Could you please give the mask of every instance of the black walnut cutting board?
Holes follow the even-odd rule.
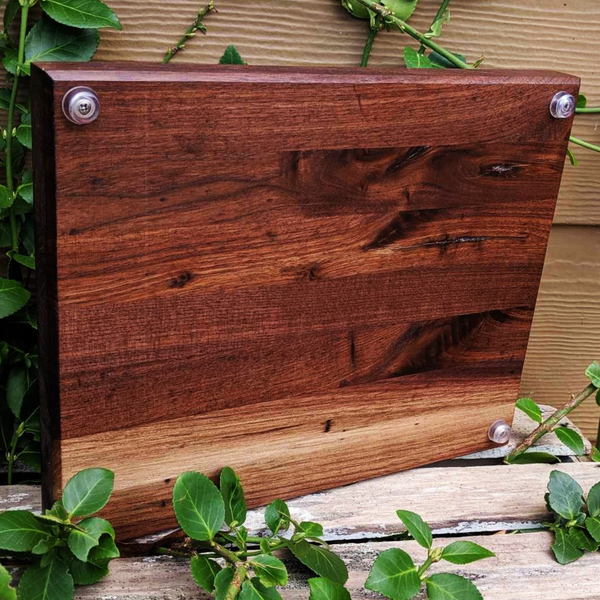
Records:
[[[34,146],[46,502],[57,496],[68,478],[83,467],[103,466],[116,471],[116,491],[105,513],[114,523],[121,539],[173,527],[170,499],[174,479],[186,469],[214,475],[226,464],[240,472],[251,505],[325,489],[490,447],[487,430],[496,419],[512,419],[572,119],[553,119],[548,105],[556,92],[578,93],[578,78],[551,72],[310,69],[42,63],[33,69]],[[88,86],[98,94],[101,110],[97,121],[80,127],[66,120],[61,109],[62,96],[74,86]]]

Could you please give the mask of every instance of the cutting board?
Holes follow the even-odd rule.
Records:
[[[227,464],[240,472],[251,507],[489,448],[488,429],[495,420],[512,418],[572,120],[552,118],[548,107],[557,91],[577,94],[579,79],[553,72],[238,67],[39,63],[32,72],[45,503],[57,497],[66,481],[80,469],[100,465],[116,472],[115,493],[105,512],[123,539],[174,527],[170,491],[178,474],[193,469],[214,476]],[[76,125],[65,118],[61,106],[64,95],[75,86],[87,86],[99,96],[100,116],[88,125]]]

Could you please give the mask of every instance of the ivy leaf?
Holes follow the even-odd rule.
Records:
[[[29,76],[29,63],[33,62],[54,61],[89,61],[96,51],[99,43],[99,32],[95,29],[78,29],[59,24],[50,19],[42,18],[32,28],[26,37],[25,46],[25,64],[22,69]]]
[[[420,516],[413,512],[402,510],[397,510],[396,513],[400,520],[403,522],[411,536],[423,547],[427,549],[431,548],[433,539],[431,530],[428,524],[424,522]]]
[[[299,530],[304,533],[306,537],[311,538],[317,538],[322,537],[324,533],[323,526],[319,523],[304,521],[299,524]]]
[[[225,506],[225,522],[229,525],[236,521],[239,526],[245,522],[247,512],[247,508],[242,485],[238,476],[234,470],[229,467],[225,467],[221,472],[220,477],[220,490]]]
[[[588,494],[586,502],[589,514],[592,517],[600,517],[600,481],[590,489]]]
[[[600,388],[600,364],[595,361],[589,365],[584,374],[589,378],[591,382],[595,387]]]
[[[197,585],[209,593],[213,593],[215,586],[215,578],[221,570],[221,566],[216,561],[207,558],[201,555],[197,555],[191,558],[191,570],[193,578]]]
[[[0,210],[8,208],[13,204],[14,200],[13,196],[9,192],[7,187],[3,185],[0,185]]]
[[[52,557],[45,566],[32,565],[25,571],[20,581],[18,589],[19,598],[35,600],[65,600],[73,598],[74,592],[74,584],[73,579],[69,572],[67,564],[61,560],[55,555],[49,555]]]
[[[586,528],[595,541],[600,543],[600,517],[588,517],[585,522]]]
[[[542,463],[551,464],[560,462],[559,458],[549,453],[531,451],[533,452],[528,452],[509,459],[507,459],[508,464],[535,464]]]
[[[59,23],[73,27],[95,29],[106,27],[122,30],[122,27],[116,14],[105,4],[100,0],[42,0],[41,3],[42,8],[51,18]]]
[[[470,541],[456,541],[445,547],[442,552],[442,559],[454,564],[462,565],[471,563],[476,561],[496,556],[493,552],[477,544]]]
[[[312,578],[308,579],[310,590],[309,600],[351,600],[351,597],[348,591],[345,587],[326,578],[322,577],[318,578]]]
[[[286,503],[280,499],[276,499],[269,504],[265,510],[264,518],[267,525],[274,535],[281,531],[287,531],[290,525],[290,514],[289,509]]]
[[[243,65],[247,64],[243,59],[234,45],[229,45],[226,49],[224,53],[219,61],[219,64],[236,65]]]
[[[282,600],[278,591],[272,587],[266,587],[256,578],[252,578],[251,580],[247,580],[243,583],[239,598],[241,600]]]
[[[286,585],[288,576],[286,568],[282,561],[271,555],[265,555],[254,556],[251,561],[253,570],[258,578],[265,587],[282,586]]]
[[[516,408],[520,410],[526,414],[529,418],[538,423],[542,423],[543,420],[541,408],[530,398],[520,398],[516,404]]]
[[[65,486],[62,498],[62,502],[70,517],[77,516],[86,516],[99,511],[106,505],[112,493],[114,482],[114,473],[108,469],[98,468],[89,468],[79,472],[70,479]]]
[[[443,573],[430,576],[425,581],[427,593],[429,600],[483,600],[483,597],[477,588],[470,580],[455,574]]]
[[[215,600],[224,600],[229,586],[234,576],[234,570],[230,567],[226,567],[217,573],[214,582],[214,586]]]
[[[576,104],[576,108],[585,108],[587,105],[587,98],[585,95],[580,93],[577,98]]]
[[[393,548],[381,552],[375,561],[365,585],[367,589],[380,593],[392,600],[410,600],[420,591],[421,581],[416,568],[410,556],[405,552],[397,548]]]
[[[569,475],[560,471],[551,471],[548,487],[549,495],[548,500],[549,504],[553,511],[565,519],[570,520],[574,519],[580,515],[582,511],[583,501],[583,491],[580,485]]]
[[[558,562],[563,565],[570,563],[580,558],[584,555],[584,551],[580,549],[574,544],[572,539],[567,534],[564,529],[557,529],[555,532],[555,542],[551,547]]]
[[[17,600],[17,596],[16,591],[10,584],[11,584],[12,577],[4,567],[0,564],[0,600]]]
[[[76,557],[83,562],[87,561],[90,550],[99,544],[101,536],[107,534],[113,539],[115,535],[112,525],[104,519],[96,517],[92,517],[79,522],[77,526],[85,531],[76,530],[72,530],[67,539],[69,548]]]
[[[305,539],[295,543],[289,542],[289,548],[298,560],[318,575],[325,577],[337,583],[344,584],[348,578],[348,572],[345,564],[337,555],[323,547],[310,544]]]
[[[195,540],[202,541],[211,541],[223,524],[225,517],[225,506],[220,492],[210,479],[198,472],[186,472],[178,477],[173,490],[173,506],[176,517],[179,524],[188,536]]]
[[[578,433],[573,430],[566,427],[559,427],[555,429],[555,433],[561,442],[573,451],[576,455],[580,456],[585,453],[585,448],[583,439]]]
[[[20,413],[24,399],[29,387],[29,382],[27,369],[24,364],[16,364],[11,370],[8,375],[6,382],[6,402],[16,418],[20,418]]]
[[[578,548],[585,551],[591,552],[595,552],[598,548],[599,543],[594,540],[584,531],[575,527],[571,527],[569,530],[568,535],[573,544]]]
[[[7,550],[21,552],[26,552],[30,551],[41,541],[52,535],[52,530],[40,521],[30,512],[21,510],[13,510],[0,513],[0,548]]]
[[[16,131],[16,135],[21,144],[27,148],[32,149],[31,119],[31,114],[26,114],[28,115],[24,115],[19,126]]]
[[[406,67],[410,69],[421,68],[439,68],[438,66],[431,62],[427,56],[418,52],[412,47],[405,47],[404,52],[404,62]]]

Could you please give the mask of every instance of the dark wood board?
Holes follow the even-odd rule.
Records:
[[[40,324],[46,504],[57,495],[68,478],[81,468],[104,465],[116,472],[116,491],[107,511],[121,539],[172,527],[170,493],[177,474],[192,469],[214,475],[227,464],[242,475],[251,505],[325,489],[490,447],[486,430],[496,418],[511,421],[572,121],[551,118],[549,102],[557,91],[578,92],[578,78],[551,72],[321,69],[42,63],[33,68],[35,192],[39,255]],[[91,87],[100,97],[101,115],[94,123],[80,127],[67,121],[60,108],[63,95],[77,84]]]

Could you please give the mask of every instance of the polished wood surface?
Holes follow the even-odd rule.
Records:
[[[36,127],[37,199],[38,239],[44,237],[45,267],[38,272],[43,296],[44,392],[48,499],[78,468],[100,464],[116,470],[116,496],[109,513],[122,537],[162,529],[174,523],[168,501],[175,476],[191,468],[214,474],[227,463],[242,472],[252,504],[323,489],[488,447],[487,428],[498,417],[510,420],[517,393],[571,122],[551,118],[547,105],[558,90],[577,92],[577,78],[550,72],[414,72],[343,69],[213,68],[42,64],[34,70],[34,83],[41,92],[34,108],[38,123],[54,122],[54,128]],[[101,99],[101,117],[92,125],[76,126],[64,119],[59,105],[65,92],[75,85],[90,85]]]

